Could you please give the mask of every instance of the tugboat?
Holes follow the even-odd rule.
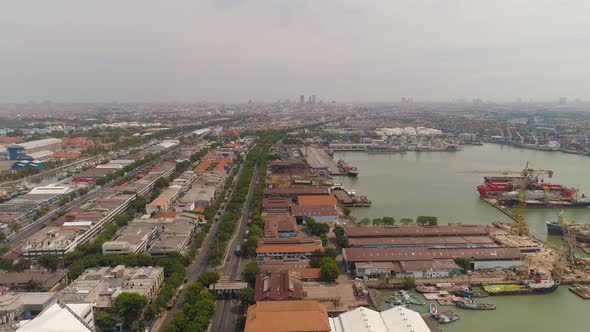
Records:
[[[470,298],[466,298],[465,297],[464,302],[457,302],[456,305],[458,308],[470,310],[495,310],[496,306],[493,304],[482,303],[478,303],[473,300]]]
[[[528,279],[522,284],[504,284],[483,286],[484,290],[491,295],[515,295],[519,294],[523,295],[534,294],[540,294],[552,292],[558,288],[559,282],[548,276],[542,274],[535,270],[531,270]]]
[[[358,176],[358,169],[355,167],[350,166],[343,160],[338,160],[337,165],[339,172],[343,173],[349,176],[355,177]]]

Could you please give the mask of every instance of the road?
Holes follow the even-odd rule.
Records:
[[[237,244],[243,241],[247,227],[248,221],[253,205],[253,198],[258,178],[257,166],[254,171],[247,198],[244,205],[236,236],[231,240],[226,253],[226,259],[221,267],[217,268],[220,275],[230,280],[241,280],[241,272],[244,266],[250,260],[241,255],[240,256],[233,254],[233,250]],[[230,332],[237,330],[237,323],[240,317],[240,301],[235,299],[220,299],[216,301],[216,310],[209,331],[225,331]]]
[[[187,284],[196,282],[199,276],[207,267],[209,250],[213,243],[218,231],[219,223],[218,221],[222,219],[226,212],[227,204],[225,204],[221,214],[213,224],[196,256],[195,260],[186,268],[186,272]],[[170,321],[183,307],[187,287],[185,287],[178,296],[176,303],[171,310],[165,312],[155,323],[151,329],[151,331],[162,331],[164,328]],[[235,186],[243,171],[243,162],[238,172],[234,179],[231,187],[232,190],[227,199],[229,201],[232,199],[235,187]]]

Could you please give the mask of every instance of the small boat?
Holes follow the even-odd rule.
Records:
[[[410,297],[410,304],[417,305],[425,305],[426,303],[426,302],[421,300],[414,297]]]
[[[470,298],[466,298],[465,297],[464,302],[457,302],[456,305],[458,308],[470,310],[495,310],[496,306],[493,304],[482,303],[478,303],[472,299]]]
[[[472,298],[484,298],[489,296],[489,293],[485,292],[486,291],[483,291],[479,292],[473,292]]]
[[[417,291],[421,293],[436,293],[440,290],[435,286],[419,285],[418,286],[417,284],[416,289]]]
[[[459,315],[456,314],[451,311],[448,311],[444,312],[439,312],[437,317],[436,318],[437,321],[441,324],[447,324],[457,320],[460,318]]]

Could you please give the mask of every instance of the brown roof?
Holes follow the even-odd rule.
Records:
[[[264,190],[264,195],[279,195],[283,194],[290,195],[329,195],[331,190],[327,187],[315,187],[307,188],[268,188]]]
[[[325,196],[298,196],[297,198],[299,207],[300,206],[311,206],[336,205],[337,201],[335,197],[333,196],[327,195],[323,195]]]
[[[331,330],[326,307],[316,301],[261,301],[249,307],[246,318],[245,332],[328,332]]]
[[[495,243],[490,237],[482,236],[469,236],[465,237],[461,236],[449,237],[444,236],[440,237],[353,237],[349,238],[349,242],[350,246],[359,247],[375,245],[386,246],[410,246],[421,245],[425,246],[444,245],[464,245],[468,246],[477,244],[482,245],[494,245]]]
[[[388,261],[413,261],[439,259],[452,259],[461,257],[466,258],[473,258],[477,260],[512,260],[521,258],[521,251],[517,248],[461,248],[457,249],[416,247],[410,248],[347,248],[343,249],[343,254],[347,262]]]
[[[22,287],[28,282],[32,280],[41,283],[42,286],[49,289],[53,288],[58,282],[62,280],[66,275],[62,272],[51,273],[41,272],[0,272],[0,285],[10,287]]]
[[[280,197],[269,197],[267,198],[263,198],[262,206],[263,208],[276,207],[290,207],[294,204],[290,198]]]
[[[318,206],[293,206],[291,210],[292,215],[297,217],[298,216],[303,217],[326,216],[338,216],[338,211],[335,205],[320,205]]]
[[[321,269],[319,268],[295,268],[290,270],[291,271],[297,275],[300,279],[310,279],[319,280],[321,276]]]
[[[280,270],[282,271],[263,272],[258,274],[256,280],[254,297],[255,301],[268,300],[298,300],[303,299],[303,290],[301,284],[290,280],[288,270]]]
[[[305,253],[312,252],[316,250],[320,250],[323,251],[323,248],[321,244],[300,244],[298,245],[259,245],[256,250],[256,253]]]
[[[264,221],[264,237],[277,237],[279,232],[295,232],[297,229],[295,218],[291,216],[285,215],[268,215],[263,217]]]
[[[259,238],[259,245],[283,245],[304,244],[321,244],[321,239],[318,237],[292,237],[288,238]]]
[[[484,235],[489,233],[485,226],[469,225],[465,225],[461,226],[407,226],[385,227],[343,227],[348,237],[372,237],[417,236],[451,236]]]

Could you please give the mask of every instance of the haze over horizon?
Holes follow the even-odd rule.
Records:
[[[0,3],[0,102],[16,102],[45,100],[83,102],[137,101],[148,102],[184,101],[270,101],[314,94],[323,100],[354,101],[397,101],[403,96],[421,100],[443,100],[480,98],[484,100],[511,101],[516,99],[555,100],[559,97],[590,99],[587,88],[590,83],[590,26],[587,22],[590,2],[555,0],[438,1],[344,0],[212,0],[164,2],[160,1],[98,1],[58,0],[41,2],[8,0]]]

